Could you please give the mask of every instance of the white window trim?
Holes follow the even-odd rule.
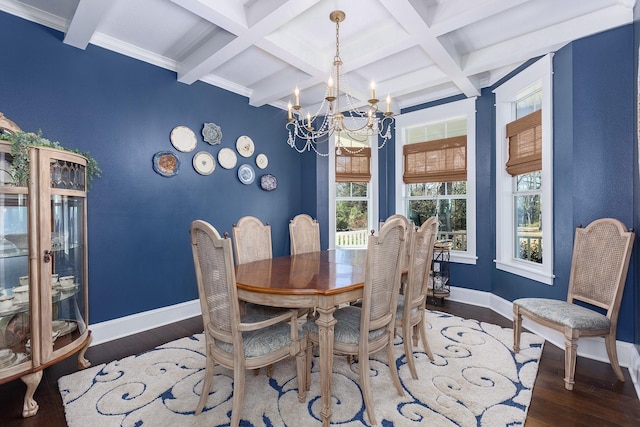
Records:
[[[433,107],[415,111],[397,116],[396,121],[395,172],[396,194],[396,213],[405,214],[405,204],[406,194],[403,179],[403,147],[407,141],[405,129],[448,119],[452,117],[466,115],[467,119],[467,245],[467,251],[451,251],[451,261],[466,264],[476,264],[477,259],[476,250],[476,97],[474,97]]]
[[[553,163],[552,78],[552,54],[548,54],[494,90],[496,101],[496,257],[495,261],[497,269],[501,270],[547,284],[552,285],[554,277],[553,270],[554,249],[553,244]],[[542,83],[542,180],[543,184],[542,199],[542,219],[544,226],[544,241],[543,261],[541,265],[516,259],[513,255],[515,239],[513,233],[515,229],[513,209],[512,176],[506,172],[505,165],[508,159],[508,141],[506,137],[506,124],[513,121],[513,103],[518,93],[537,82]]]
[[[371,149],[371,179],[369,183],[367,208],[368,212],[368,230],[377,229],[378,207],[379,203],[378,152],[377,137],[369,137],[369,142]],[[335,136],[329,140],[329,177],[328,181],[329,215],[329,249],[335,249],[336,225],[336,196],[335,191],[336,187],[335,174]]]

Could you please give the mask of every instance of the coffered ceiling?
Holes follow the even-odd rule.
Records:
[[[336,30],[328,15],[334,10],[343,10],[347,17],[340,25],[340,54],[351,94],[360,100],[368,99],[370,81],[375,80],[379,97],[391,94],[393,111],[461,93],[469,97],[479,95],[481,88],[490,86],[527,60],[557,50],[571,41],[632,22],[635,0],[112,0],[0,0],[0,10],[63,32],[65,44],[81,49],[94,45],[176,72],[176,80],[188,85],[199,80],[246,97],[251,106],[273,105],[284,109],[293,98],[293,90],[297,85],[301,89],[300,104],[310,106],[323,98],[335,53]]]

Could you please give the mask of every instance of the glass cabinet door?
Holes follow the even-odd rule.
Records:
[[[87,330],[86,307],[86,219],[85,166],[70,159],[49,157],[46,153],[41,153],[43,168],[48,166],[50,179],[49,197],[48,216],[50,220],[47,225],[48,231],[43,230],[44,252],[44,260],[42,271],[46,271],[47,277],[41,277],[41,284],[50,286],[51,294],[51,317],[50,338],[43,329],[42,341],[43,345],[43,360],[49,358],[49,338],[54,352],[65,347],[77,339]]]
[[[52,224],[51,237],[51,258],[52,316],[52,337],[55,349],[64,346],[78,337],[86,330],[84,287],[83,288],[85,266],[84,225],[85,199],[81,197],[54,195],[51,199]]]
[[[10,194],[2,193],[0,197],[0,377],[14,366],[31,359],[30,343],[29,266],[28,219],[27,194]]]

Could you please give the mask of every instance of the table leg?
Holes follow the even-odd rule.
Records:
[[[336,308],[335,305],[327,308],[317,308],[319,315],[315,323],[318,325],[319,341],[320,375],[322,408],[320,413],[323,427],[329,427],[332,413],[331,408],[331,394],[332,382],[333,360],[334,325],[336,321],[333,315]]]

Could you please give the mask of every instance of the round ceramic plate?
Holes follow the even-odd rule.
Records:
[[[202,132],[203,138],[208,144],[215,145],[220,144],[222,139],[222,135],[221,128],[217,125],[213,123],[204,123]]]
[[[260,169],[264,169],[267,167],[268,163],[268,159],[266,155],[264,154],[259,154],[256,158],[256,164]]]
[[[179,151],[184,152],[190,152],[194,150],[197,144],[197,140],[196,135],[191,129],[185,126],[177,126],[171,131],[170,138],[171,142],[174,147]]]
[[[175,154],[169,151],[160,151],[154,155],[152,160],[153,164],[153,168],[155,172],[165,177],[173,177],[178,173],[180,164],[178,159]]]
[[[201,175],[209,175],[215,170],[216,164],[215,160],[212,154],[208,152],[204,151],[200,151],[194,155],[192,160],[194,169]]]
[[[228,148],[222,148],[218,153],[218,162],[220,166],[226,169],[230,169],[234,168],[237,162],[237,157],[235,153],[232,149]]]
[[[276,189],[277,187],[277,180],[275,176],[271,174],[266,174],[261,177],[261,188],[266,191],[272,191]]]
[[[236,144],[236,148],[239,154],[244,157],[250,157],[254,153],[255,147],[253,142],[251,138],[245,135],[238,137]]]
[[[247,164],[243,164],[239,167],[238,172],[238,177],[241,182],[246,185],[248,185],[254,182],[255,178],[255,171],[252,166],[251,166]]]

